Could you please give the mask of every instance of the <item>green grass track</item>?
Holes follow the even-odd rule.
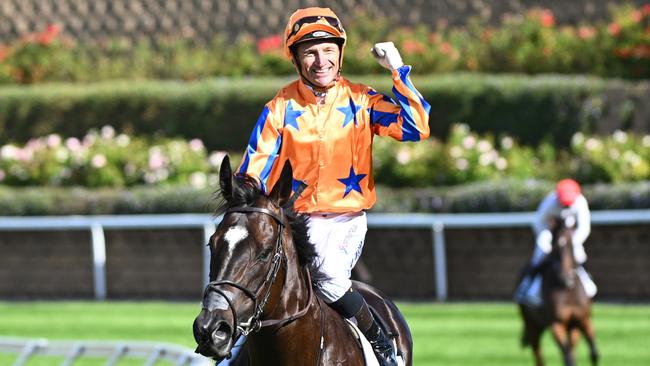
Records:
[[[195,348],[190,325],[200,308],[199,303],[160,302],[110,302],[0,302],[0,337],[22,337],[58,340],[132,340],[165,342]],[[410,326],[414,340],[415,366],[441,365],[448,366],[491,365],[497,366],[532,365],[532,355],[529,349],[522,349],[519,344],[521,324],[515,304],[503,303],[398,303]],[[650,305],[626,305],[597,303],[594,308],[594,318],[601,357],[600,366],[650,366]],[[548,332],[544,335],[543,347],[548,366],[561,365],[559,352]],[[60,360],[39,356],[25,366],[50,366],[59,364]],[[582,341],[577,350],[578,365],[589,365],[587,344]],[[107,360],[91,359],[79,360],[74,366],[88,366],[103,365]],[[16,355],[0,354],[0,366],[12,365]],[[142,365],[143,361],[127,360],[119,365]]]

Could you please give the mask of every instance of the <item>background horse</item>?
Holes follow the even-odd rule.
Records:
[[[590,348],[591,365],[596,365],[598,360],[598,353],[595,341],[595,332],[592,324],[591,313],[591,303],[576,272],[576,263],[574,258],[571,238],[575,227],[575,217],[571,216],[555,219],[552,229],[553,238],[552,251],[545,261],[540,265],[537,272],[542,274],[542,291],[543,305],[539,308],[535,308],[519,305],[524,322],[524,331],[522,339],[522,346],[531,345],[537,366],[544,365],[540,345],[540,338],[546,328],[550,327],[554,338],[561,350],[565,365],[575,365],[574,348],[580,337],[580,333],[584,334]]]
[[[287,160],[280,178],[268,196],[261,193],[256,182],[247,177],[233,177],[228,156],[222,163],[220,173],[221,194],[224,200],[218,212],[225,214],[208,244],[211,250],[210,281],[204,292],[201,312],[194,321],[193,330],[198,353],[219,360],[229,357],[234,343],[242,335],[247,336],[243,357],[238,358],[237,364],[260,365],[366,365],[359,344],[343,318],[313,293],[311,278],[311,264],[316,254],[307,234],[307,216],[294,213],[292,207],[292,169]],[[402,356],[406,365],[412,365],[412,340],[408,326],[395,305],[377,290],[366,284],[354,281],[354,286],[360,291],[374,312],[381,319],[387,333],[394,337],[398,354]]]

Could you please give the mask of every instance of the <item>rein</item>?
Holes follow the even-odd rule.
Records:
[[[279,324],[281,327],[305,315],[309,309],[313,294],[309,269],[304,269],[307,277],[308,298],[305,307],[295,314],[283,319],[275,319],[261,320],[261,316],[270,296],[272,286],[276,279],[282,261],[287,262],[286,255],[284,251],[282,240],[285,225],[281,217],[274,212],[266,208],[241,206],[229,208],[224,214],[224,216],[231,213],[261,213],[272,217],[277,223],[279,227],[279,232],[271,265],[264,280],[255,292],[235,282],[227,280],[211,281],[207,286],[204,293],[204,297],[210,289],[225,298],[232,313],[233,317],[233,322],[238,330],[245,336],[262,328]],[[254,304],[254,309],[253,313],[247,321],[239,323],[237,318],[236,311],[232,302],[223,291],[216,287],[223,285],[231,286],[238,289],[244,293]],[[264,286],[268,286],[260,302],[257,295]],[[233,332],[233,342],[237,333]]]

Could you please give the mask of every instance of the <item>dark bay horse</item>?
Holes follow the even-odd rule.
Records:
[[[524,322],[524,331],[522,339],[522,346],[532,346],[536,366],[544,366],[540,345],[540,338],[546,328],[550,328],[555,341],[561,349],[565,366],[575,366],[574,348],[580,337],[580,332],[584,335],[590,347],[590,359],[593,366],[597,365],[599,355],[595,341],[595,332],[591,317],[591,300],[587,295],[576,272],[577,263],[574,258],[571,238],[575,229],[575,217],[568,215],[560,219],[556,219],[552,226],[553,239],[551,252],[547,258],[540,266],[538,271],[542,276],[542,294],[543,304],[540,309],[519,305]]]
[[[221,194],[224,200],[218,212],[225,214],[208,244],[211,250],[210,281],[204,292],[201,311],[193,323],[193,330],[198,353],[219,360],[229,357],[233,346],[240,336],[246,335],[246,342],[235,363],[240,365],[366,365],[359,344],[343,318],[313,293],[311,279],[311,264],[315,256],[315,251],[307,236],[307,216],[293,212],[292,190],[292,167],[287,161],[278,181],[268,196],[261,193],[256,182],[247,177],[233,176],[228,156],[222,163],[220,173]],[[356,281],[354,285],[360,291],[376,314],[381,318],[388,334],[393,335],[398,351],[407,365],[412,365],[412,340],[408,326],[395,305],[375,288]]]

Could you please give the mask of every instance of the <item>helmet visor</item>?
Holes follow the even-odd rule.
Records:
[[[303,25],[316,23],[323,19],[331,26],[342,34],[346,33],[345,32],[337,18],[329,16],[308,16],[302,18],[298,20],[293,24],[291,33],[286,37],[287,42],[291,37],[295,35],[299,32]]]

